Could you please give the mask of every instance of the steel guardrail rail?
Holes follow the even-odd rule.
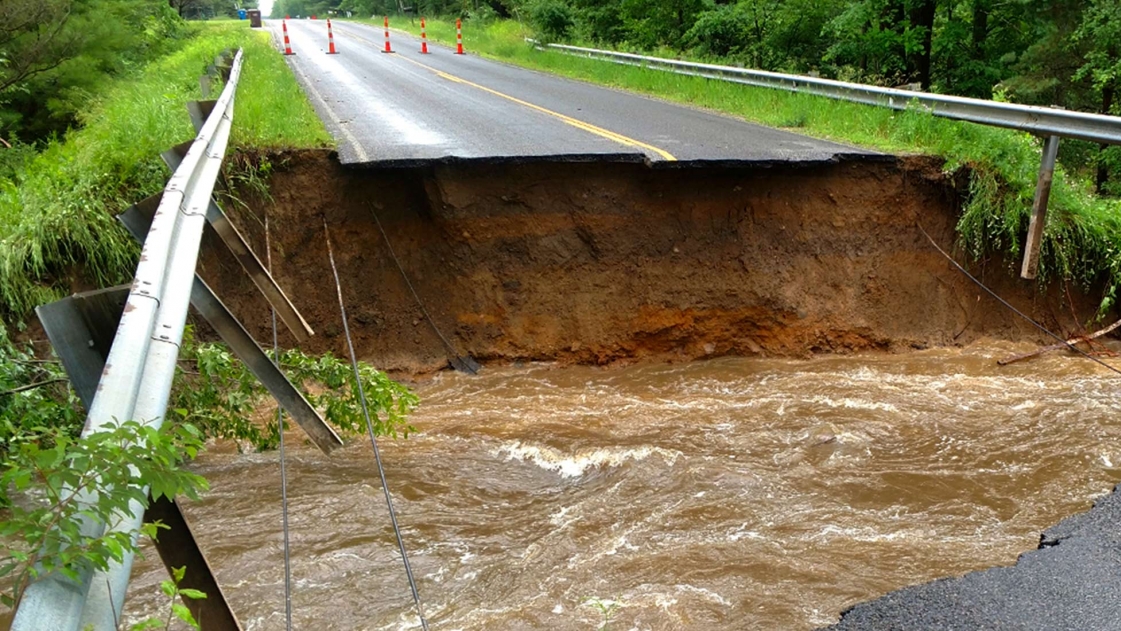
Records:
[[[1057,136],[1108,144],[1121,144],[1121,117],[1089,113],[882,87],[804,76],[678,60],[559,44],[541,44],[533,40],[526,40],[534,45],[570,54],[626,65],[644,67],[681,74],[807,94],[847,101],[904,110],[918,105],[935,116],[1023,131],[1042,136]]]
[[[240,49],[234,57],[226,87],[182,162],[168,182],[140,255],[140,262],[98,388],[88,414],[83,436],[118,422],[131,419],[159,428],[167,407],[186,318],[205,218],[228,142],[243,54]],[[117,629],[133,560],[132,554],[106,572],[83,571],[76,582],[54,573],[30,585],[12,622],[11,631],[109,631]],[[135,503],[131,515],[125,515],[111,527],[124,532],[138,532],[145,510]],[[95,537],[105,534],[108,525],[89,521],[82,526],[83,533]]]

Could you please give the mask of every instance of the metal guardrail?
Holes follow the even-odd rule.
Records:
[[[681,74],[820,96],[835,99],[902,110],[919,105],[935,116],[1024,131],[1042,136],[1056,136],[1108,144],[1121,144],[1121,117],[1064,110],[873,86],[812,77],[653,57],[649,56],[558,44],[544,44],[549,49],[620,64],[644,67]]]
[[[1025,279],[1036,279],[1043,239],[1047,208],[1060,138],[1069,138],[1105,144],[1121,144],[1121,117],[1016,104],[851,83],[821,78],[685,61],[559,44],[542,44],[527,38],[531,44],[567,54],[627,65],[686,75],[812,95],[898,110],[906,110],[917,106],[934,116],[1027,132],[1045,138],[1020,276]]]
[[[225,87],[212,112],[167,185],[143,247],[136,274],[83,431],[83,436],[117,422],[132,419],[159,428],[167,407],[188,309],[206,214],[226,149],[233,117],[234,99],[242,64],[242,50],[234,58]],[[11,631],[76,631],[90,627],[97,631],[116,629],[118,614],[122,609],[133,559],[131,555],[105,573],[82,572],[76,582],[54,573],[30,585],[12,623]],[[132,513],[113,526],[118,531],[137,532],[145,510],[134,504]],[[90,522],[83,525],[83,533],[96,537],[106,532],[106,524]]]

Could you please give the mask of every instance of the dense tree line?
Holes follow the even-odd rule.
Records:
[[[239,9],[246,9],[258,7],[258,0],[168,0],[171,7],[175,9],[179,16],[186,19],[204,19],[226,17],[237,17]]]
[[[117,76],[165,51],[186,33],[183,17],[211,17],[236,14],[237,0],[0,0],[0,139],[9,144],[18,141],[33,143],[61,133],[80,122],[80,115],[107,78]]]

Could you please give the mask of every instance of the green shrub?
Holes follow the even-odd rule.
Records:
[[[262,422],[254,421],[255,412],[267,401],[268,393],[253,374],[222,344],[196,343],[189,328],[180,353],[180,373],[170,406],[182,420],[198,426],[206,436],[235,440],[241,449],[267,450],[276,448],[279,438],[275,416],[271,415]],[[325,419],[346,436],[366,431],[351,364],[327,354],[319,357],[310,356],[296,349],[282,350],[280,363],[283,371],[314,407],[322,411]],[[419,401],[410,390],[367,364],[359,363],[359,369],[376,435],[406,436],[415,430],[405,419]]]
[[[207,486],[204,479],[187,471],[184,466],[202,446],[201,436],[190,425],[169,426],[163,431],[130,421],[76,439],[66,431],[43,431],[33,438],[21,442],[5,456],[0,473],[0,500],[9,505],[6,517],[0,524],[0,538],[13,544],[0,553],[0,579],[5,579],[5,590],[0,593],[0,604],[15,609],[30,582],[53,571],[75,580],[82,571],[106,570],[113,562],[120,562],[126,552],[138,553],[137,531],[117,530],[96,533],[85,527],[87,523],[113,524],[136,504],[147,508],[150,494],[153,498],[185,496],[194,500]],[[141,530],[153,537],[158,526],[148,525]],[[12,501],[11,493],[21,493],[23,501]]]
[[[30,348],[20,348],[11,343],[3,326],[0,326],[0,462],[3,462],[8,453],[26,440],[34,440],[48,432],[63,431],[75,437],[85,421],[80,402],[68,385],[65,373],[57,362],[38,359]],[[28,387],[36,384],[44,384],[37,387]]]
[[[559,0],[536,0],[527,6],[528,17],[538,39],[546,42],[563,41],[568,39],[576,23],[575,14],[569,5]]]
[[[693,46],[701,55],[717,57],[730,57],[739,56],[752,39],[751,33],[752,23],[749,16],[739,4],[723,5],[700,14],[697,20],[685,36],[688,45]]]

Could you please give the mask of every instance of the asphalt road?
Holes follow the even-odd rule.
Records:
[[[1041,631],[1115,631],[1121,628],[1121,495],[1116,488],[1113,493],[1099,500],[1091,511],[1065,519],[1042,535],[1040,549],[1023,554],[1015,565],[974,572],[959,578],[944,579],[890,593],[882,598],[857,605],[843,614],[840,622],[828,631],[969,631],[992,630]]]
[[[300,83],[339,144],[343,163],[417,163],[435,160],[474,159],[512,160],[541,159],[644,161],[663,166],[693,162],[818,162],[873,155],[866,151],[748,123],[729,117],[532,71],[470,55],[455,55],[451,49],[429,43],[431,54],[421,55],[419,39],[395,31],[390,35],[394,54],[384,54],[384,30],[351,22],[332,22],[338,55],[328,55],[326,20],[288,20],[289,35],[295,56],[287,57]],[[271,20],[266,23],[280,41],[281,21]]]

